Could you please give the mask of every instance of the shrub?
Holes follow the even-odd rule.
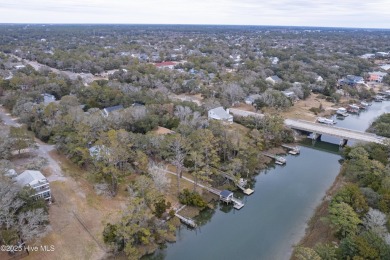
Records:
[[[200,195],[196,192],[191,192],[187,189],[184,189],[183,192],[180,193],[179,198],[180,203],[185,204],[183,205],[188,205],[204,208],[208,205],[207,204]]]

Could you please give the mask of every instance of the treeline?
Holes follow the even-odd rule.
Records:
[[[390,138],[390,113],[384,113],[376,119],[372,123],[368,130],[366,131],[385,137]]]
[[[313,248],[297,247],[295,255],[296,259],[390,259],[390,253],[390,168],[388,159],[389,149],[390,148],[373,143],[345,149],[344,153],[345,161],[342,168],[341,174],[345,180],[346,184],[341,187],[330,200],[327,213],[322,220],[329,225],[333,231],[337,244],[333,243],[319,243]]]

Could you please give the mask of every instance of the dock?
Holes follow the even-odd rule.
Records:
[[[233,201],[233,207],[236,209],[240,209],[245,205],[242,201],[238,199],[233,197],[233,193],[229,191],[229,194],[231,194],[229,198],[224,198],[221,194],[225,191],[221,191],[215,188],[206,186],[199,183],[197,183],[198,186],[218,196],[219,196],[220,200],[224,201],[228,203]],[[182,220],[182,221],[188,225],[195,224],[196,226],[196,224],[192,219],[186,218],[176,213],[179,211],[176,211],[175,216]],[[196,182],[184,176],[182,178],[194,184]],[[166,170],[163,171],[166,172],[176,176],[178,175],[174,172]]]
[[[233,177],[229,175],[222,172],[220,172],[222,176],[232,181],[233,181],[237,188],[239,188],[244,194],[249,196],[250,195],[255,191],[249,188],[245,188],[245,187],[247,184],[247,180],[245,180],[242,178],[238,181]]]
[[[276,164],[282,165],[286,164],[286,159],[283,157],[276,155],[275,155],[268,153],[263,152],[262,154],[265,156],[269,157],[270,158],[274,159]]]
[[[297,146],[292,146],[284,144],[281,145],[281,146],[287,149],[288,149],[290,154],[295,155],[300,154],[300,148]]]
[[[197,226],[197,225],[193,219],[189,218],[183,216],[178,214],[178,212],[182,210],[182,209],[186,207],[184,204],[183,206],[179,208],[179,209],[175,211],[175,216],[180,219],[183,223],[191,227],[192,228],[196,228]]]

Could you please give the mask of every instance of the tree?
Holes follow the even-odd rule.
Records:
[[[310,248],[306,247],[298,246],[300,247],[296,247],[295,252],[295,257],[299,260],[321,260],[322,258],[318,255],[316,251]]]
[[[358,187],[354,184],[347,184],[338,191],[334,197],[333,196],[332,202],[344,202],[351,206],[359,216],[363,216],[368,210],[368,206],[363,195]]]
[[[34,137],[32,133],[28,131],[25,127],[12,127],[11,125],[10,132],[10,137],[12,144],[13,148],[17,150],[19,155],[22,149],[32,148],[36,149],[37,147],[35,143]]]
[[[164,192],[168,189],[170,184],[170,180],[167,176],[167,167],[161,164],[151,163],[150,163],[148,167],[148,171],[152,178],[154,182],[154,184],[157,190],[162,193]]]
[[[362,223],[358,216],[353,209],[353,208],[344,202],[339,203],[335,202],[330,204],[329,209],[329,218],[331,225],[335,230],[341,237],[345,237],[348,235],[355,235],[358,229],[358,225]]]
[[[184,161],[186,156],[185,143],[184,139],[180,136],[175,136],[170,145],[171,150],[172,154],[171,160],[172,164],[176,167],[177,183],[178,195],[180,192],[180,180],[182,176],[182,172],[184,168]]]

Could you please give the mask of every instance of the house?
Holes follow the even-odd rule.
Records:
[[[208,117],[209,119],[213,119],[217,120],[226,121],[230,123],[233,123],[233,116],[229,114],[229,110],[224,110],[223,107],[218,107],[213,109],[212,109],[208,111]]]
[[[220,192],[219,197],[220,195],[220,200],[224,201],[225,202],[231,202],[233,197],[233,192],[232,192],[228,190],[224,190]]]
[[[51,103],[56,101],[56,100],[55,96],[47,93],[43,93],[45,94],[42,94],[44,100],[43,101],[44,104],[47,105]]]
[[[282,91],[282,92],[287,98],[291,98],[293,100],[298,99],[296,95],[293,91]]]
[[[103,156],[111,154],[108,148],[107,149],[105,145],[96,145],[89,148],[89,150],[90,156],[95,160],[99,160],[103,159]]]
[[[253,105],[253,104],[255,101],[255,100],[260,98],[262,96],[259,94],[252,94],[254,95],[249,95],[249,96],[245,98],[245,102],[246,104]]]
[[[29,187],[33,189],[34,191],[34,195],[32,195],[36,198],[42,198],[46,200],[47,201],[51,202],[51,192],[48,180],[46,178],[40,171],[31,170],[27,170],[22,173],[14,178],[14,179],[19,186],[24,187]]]
[[[104,108],[102,112],[103,116],[108,117],[111,112],[112,114],[112,112],[124,109],[125,108],[121,105],[116,105],[118,106],[115,106]]]
[[[369,74],[368,81],[373,82],[377,82],[381,83],[383,79],[387,74],[387,73],[377,71],[375,72],[370,72]]]
[[[387,52],[376,52],[375,55],[377,57],[388,57],[389,55],[389,53]]]
[[[26,67],[25,65],[15,65],[14,68],[20,70],[18,69],[22,69]]]
[[[384,64],[386,65],[382,65],[381,68],[382,69],[388,71],[386,70],[390,70],[390,64]]]
[[[339,83],[339,85],[347,85],[354,86],[358,84],[363,84],[365,83],[363,77],[351,75],[347,75],[346,77],[338,81]]]
[[[323,80],[324,79],[320,76],[319,76],[315,78],[316,82],[322,82]]]
[[[273,57],[269,58],[271,62],[272,65],[277,65],[279,61],[279,58],[277,57]]]
[[[368,53],[361,55],[360,58],[367,59],[371,59],[375,58],[375,54],[371,53]]]
[[[174,66],[177,64],[175,63],[170,61],[168,62],[155,63],[155,66],[158,68],[163,68],[174,69]]]
[[[275,84],[281,83],[282,81],[282,79],[275,75],[273,76],[267,77],[265,80],[270,83],[274,85]]]

